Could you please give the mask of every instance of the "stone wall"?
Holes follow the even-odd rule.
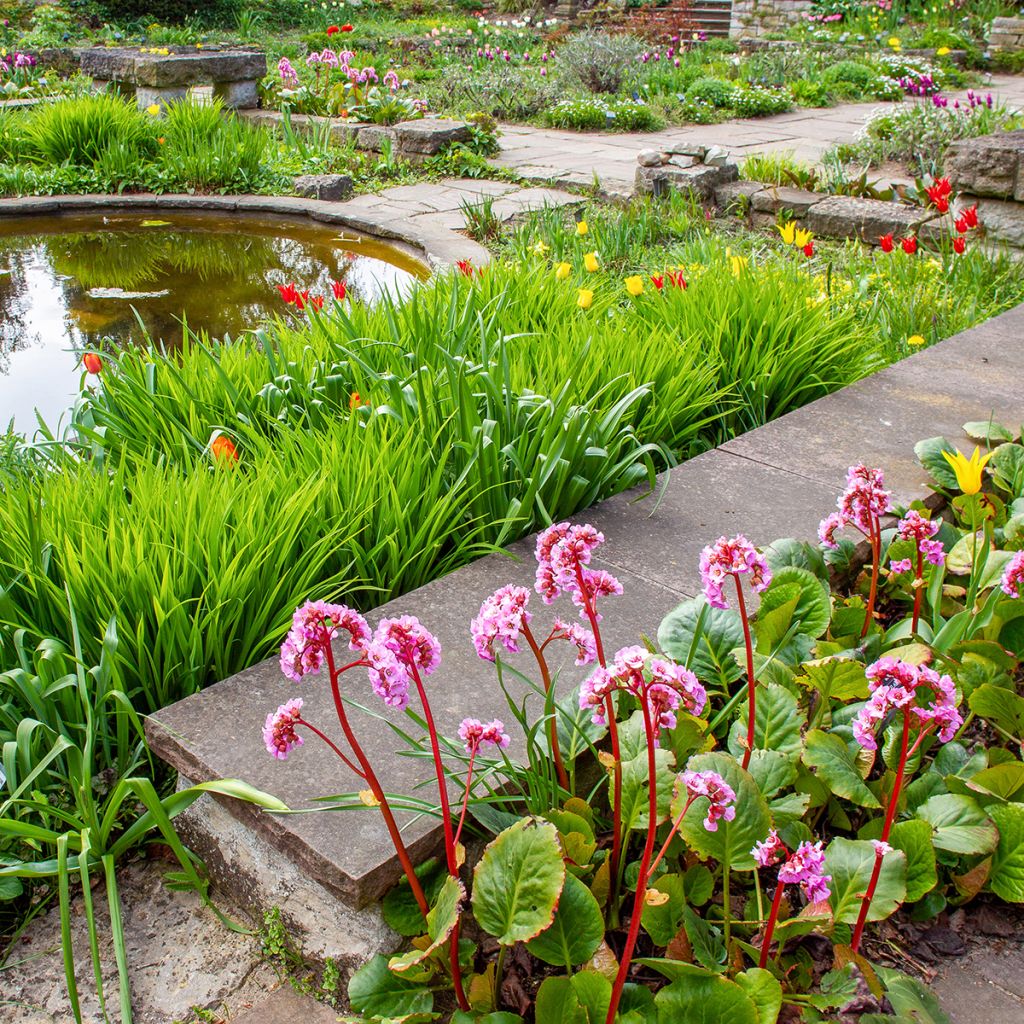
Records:
[[[730,36],[760,37],[781,33],[802,19],[804,13],[810,11],[812,4],[811,0],[733,0]]]
[[[989,47],[994,50],[1011,51],[1024,49],[1024,18],[995,18],[991,25],[988,38]]]
[[[1024,249],[1024,129],[959,141],[950,146],[945,161],[946,172],[958,196],[956,207],[976,205],[986,238],[993,242]]]

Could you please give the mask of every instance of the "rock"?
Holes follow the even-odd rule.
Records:
[[[725,166],[729,161],[730,156],[728,151],[722,147],[718,146],[712,146],[706,150],[703,159],[703,163],[710,166],[721,167]]]
[[[913,232],[921,225],[934,218],[935,212],[879,200],[841,196],[827,196],[810,206],[806,214],[805,223],[816,235],[843,238],[855,238],[877,245],[880,236],[891,233],[897,236],[905,235]]]
[[[436,155],[452,143],[468,141],[471,137],[470,125],[466,122],[437,118],[424,118],[396,124],[393,129],[400,154],[413,157],[424,157]],[[362,145],[362,132],[360,132],[360,145]]]
[[[670,188],[680,191],[691,192],[706,200],[713,198],[716,187],[736,178],[738,174],[737,165],[730,164],[723,167],[714,167],[699,165],[686,168],[670,165],[652,168],[638,166],[635,181],[638,190],[659,195]]]
[[[810,208],[824,198],[821,194],[788,186],[769,186],[762,186],[762,188],[752,199],[753,208],[756,212],[773,214],[784,209],[789,211],[795,217],[804,217]]]
[[[738,206],[741,197],[751,198],[763,190],[764,186],[760,183],[748,181],[735,181],[718,186],[715,190],[714,196],[716,204],[724,211],[729,211]]]
[[[981,196],[1007,199],[1011,198],[1024,202],[1024,129],[954,142],[949,148],[945,163],[947,175],[955,191],[962,191]]]
[[[295,193],[300,196],[322,200],[336,201],[348,198],[353,193],[353,180],[349,175],[335,174],[320,174],[318,175],[302,175],[295,178],[294,183]]]
[[[984,198],[976,199],[971,196],[960,196],[960,206],[966,201],[966,205],[977,202],[979,223],[987,240],[991,242],[1001,243],[1017,248],[1024,248],[1024,204],[1015,202]]]
[[[677,155],[672,155],[664,162],[669,165],[680,168],[687,168],[692,167],[701,163],[697,158],[691,156]]]
[[[357,141],[356,145],[359,149],[377,152],[382,152],[386,140],[394,142],[396,137],[394,129],[378,125],[361,125],[358,130]]]
[[[665,161],[663,155],[660,151],[651,148],[647,148],[640,151],[637,156],[637,161],[640,166],[645,167],[655,167],[660,166]]]
[[[707,150],[705,146],[693,143],[676,143],[666,147],[665,152],[672,155],[687,156],[703,161]]]
[[[266,55],[261,52],[239,52],[199,53],[179,56],[139,55],[135,60],[135,79],[137,84],[159,88],[177,86],[187,86],[209,82],[229,82],[262,79],[267,73]]]

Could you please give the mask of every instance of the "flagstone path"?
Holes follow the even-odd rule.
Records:
[[[721,146],[740,159],[755,153],[788,152],[798,159],[817,165],[832,144],[854,141],[870,116],[880,109],[896,107],[894,103],[845,103],[831,108],[799,109],[770,117],[734,120],[712,125],[677,127],[654,133],[584,133],[516,125],[502,125],[501,153],[490,162],[496,166],[513,169],[527,179],[568,185],[589,186],[597,176],[606,191],[630,193],[635,175],[637,153],[644,148],[664,148],[670,144],[687,142]],[[990,83],[974,90],[983,95],[989,92],[1008,106],[1024,110],[1024,76],[992,76]],[[964,92],[955,95],[963,100]]]

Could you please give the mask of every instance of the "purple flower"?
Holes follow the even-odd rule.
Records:
[[[799,884],[810,904],[827,901],[831,894],[828,884],[832,876],[823,874],[825,858],[822,841],[814,843],[804,841],[780,868],[778,874],[779,882],[787,884]]]
[[[890,563],[890,569],[892,573],[897,574],[908,573],[912,571],[912,565],[911,560],[907,558],[908,559],[892,560]]]
[[[728,607],[723,591],[724,584],[728,577],[750,574],[752,588],[757,592],[763,591],[771,581],[772,574],[766,561],[742,534],[729,539],[721,536],[714,545],[705,547],[700,555],[700,571],[704,594],[710,606],[718,608]]]
[[[299,80],[297,72],[286,56],[282,57],[278,63],[278,71],[282,84],[290,88],[294,88],[298,86]]]
[[[283,674],[294,681],[299,681],[305,674],[319,672],[324,662],[328,648],[339,629],[347,630],[350,635],[349,648],[354,651],[362,651],[370,639],[370,629],[364,617],[346,606],[317,601],[304,603],[293,615],[292,626],[281,648],[280,663]]]
[[[1013,598],[1019,598],[1021,594],[1021,585],[1024,581],[1024,551],[1018,551],[1013,556],[1003,572],[1000,585],[1005,594]]]
[[[682,786],[686,791],[688,801],[704,796],[710,801],[704,823],[705,829],[710,832],[717,832],[719,820],[731,821],[735,818],[736,810],[735,806],[736,794],[720,775],[712,771],[694,771],[688,770],[678,776],[676,782],[676,792]]]
[[[924,557],[931,565],[941,566],[945,560],[945,553],[942,543],[933,539],[941,527],[941,521],[923,518],[916,510],[912,510],[897,524],[897,534],[901,539],[915,542]]]
[[[478,656],[489,661],[495,661],[494,642],[499,641],[509,653],[519,653],[519,642],[524,626],[530,622],[532,617],[527,610],[529,591],[523,587],[508,585],[498,590],[482,603],[479,615],[471,621],[471,634]]]
[[[788,854],[788,850],[780,839],[776,830],[772,828],[764,841],[757,842],[751,852],[757,864],[762,867],[770,867],[782,861]]]
[[[874,523],[878,518],[891,510],[890,494],[884,488],[884,478],[882,469],[873,469],[860,464],[849,468],[847,476],[847,487],[837,501],[839,511],[826,517],[819,526],[819,538],[823,546],[834,549],[838,546],[834,537],[836,531],[851,524],[867,536],[871,536]]]
[[[502,749],[507,748],[510,742],[510,738],[506,732],[502,721],[495,719],[485,724],[474,718],[467,718],[462,721],[458,731],[459,738],[464,742],[467,753],[472,755],[476,753],[485,745],[492,745]]]
[[[893,847],[886,842],[879,840],[871,840],[872,845],[878,857],[883,857],[892,851]]]
[[[407,615],[394,619],[383,618],[378,625],[373,638],[375,644],[382,644],[389,649],[407,666],[417,669],[422,676],[426,677],[433,673],[441,662],[441,647],[439,642],[419,621],[416,617]]]
[[[295,724],[301,720],[301,710],[303,703],[302,698],[294,698],[282,705],[274,712],[267,715],[263,731],[264,742],[269,753],[277,759],[285,760],[289,752],[303,744],[303,740],[295,731]]]
[[[408,706],[409,690],[413,680],[409,670],[388,646],[375,640],[366,648],[366,658],[369,666],[368,670],[369,680],[374,691],[386,705],[404,710]]]

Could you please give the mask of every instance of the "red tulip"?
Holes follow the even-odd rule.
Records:
[[[916,237],[905,237],[901,239],[901,244],[903,251],[909,255],[913,255],[917,250],[917,242]]]
[[[216,461],[226,463],[237,463],[239,458],[236,447],[229,437],[223,434],[219,434],[213,441],[210,446],[211,453]]]
[[[460,272],[465,276],[472,277],[473,271],[473,266],[470,260],[458,260],[457,265]]]
[[[284,302],[289,305],[297,304],[298,298],[298,293],[294,282],[287,285],[278,285],[277,287]]]
[[[688,286],[681,270],[678,270],[669,272],[669,279],[673,286],[685,290]]]
[[[960,234],[965,234],[969,228],[965,217],[962,216],[955,220],[954,224],[956,231]]]
[[[651,280],[656,289],[660,291],[664,285],[664,275],[660,274],[651,274]]]
[[[891,253],[894,249],[894,237],[892,233],[880,236],[880,245],[884,253]]]
[[[964,253],[966,248],[966,241],[963,236],[959,236],[954,239],[953,244],[954,252],[960,255]]]
[[[309,289],[301,291],[296,291],[294,303],[298,310],[303,310],[309,301]]]
[[[332,282],[332,289],[335,299],[340,302],[346,298],[347,291],[346,284],[342,281]]]
[[[972,228],[977,227],[979,223],[977,211],[977,204],[963,210],[963,218],[966,223],[968,228]]]
[[[340,31],[344,33],[353,31],[353,24],[346,23],[340,27]]]
[[[814,245],[813,241],[809,241],[803,248],[803,251],[806,257],[809,258],[813,257],[814,253]]]
[[[309,301],[309,306],[315,311],[321,311],[324,304],[324,296],[313,296]]]
[[[332,25],[327,28],[326,33],[328,37],[332,36],[340,31],[339,27],[336,25]]]
[[[101,357],[95,353],[90,352],[85,354],[82,361],[85,369],[89,374],[99,375],[103,367],[103,363]]]

